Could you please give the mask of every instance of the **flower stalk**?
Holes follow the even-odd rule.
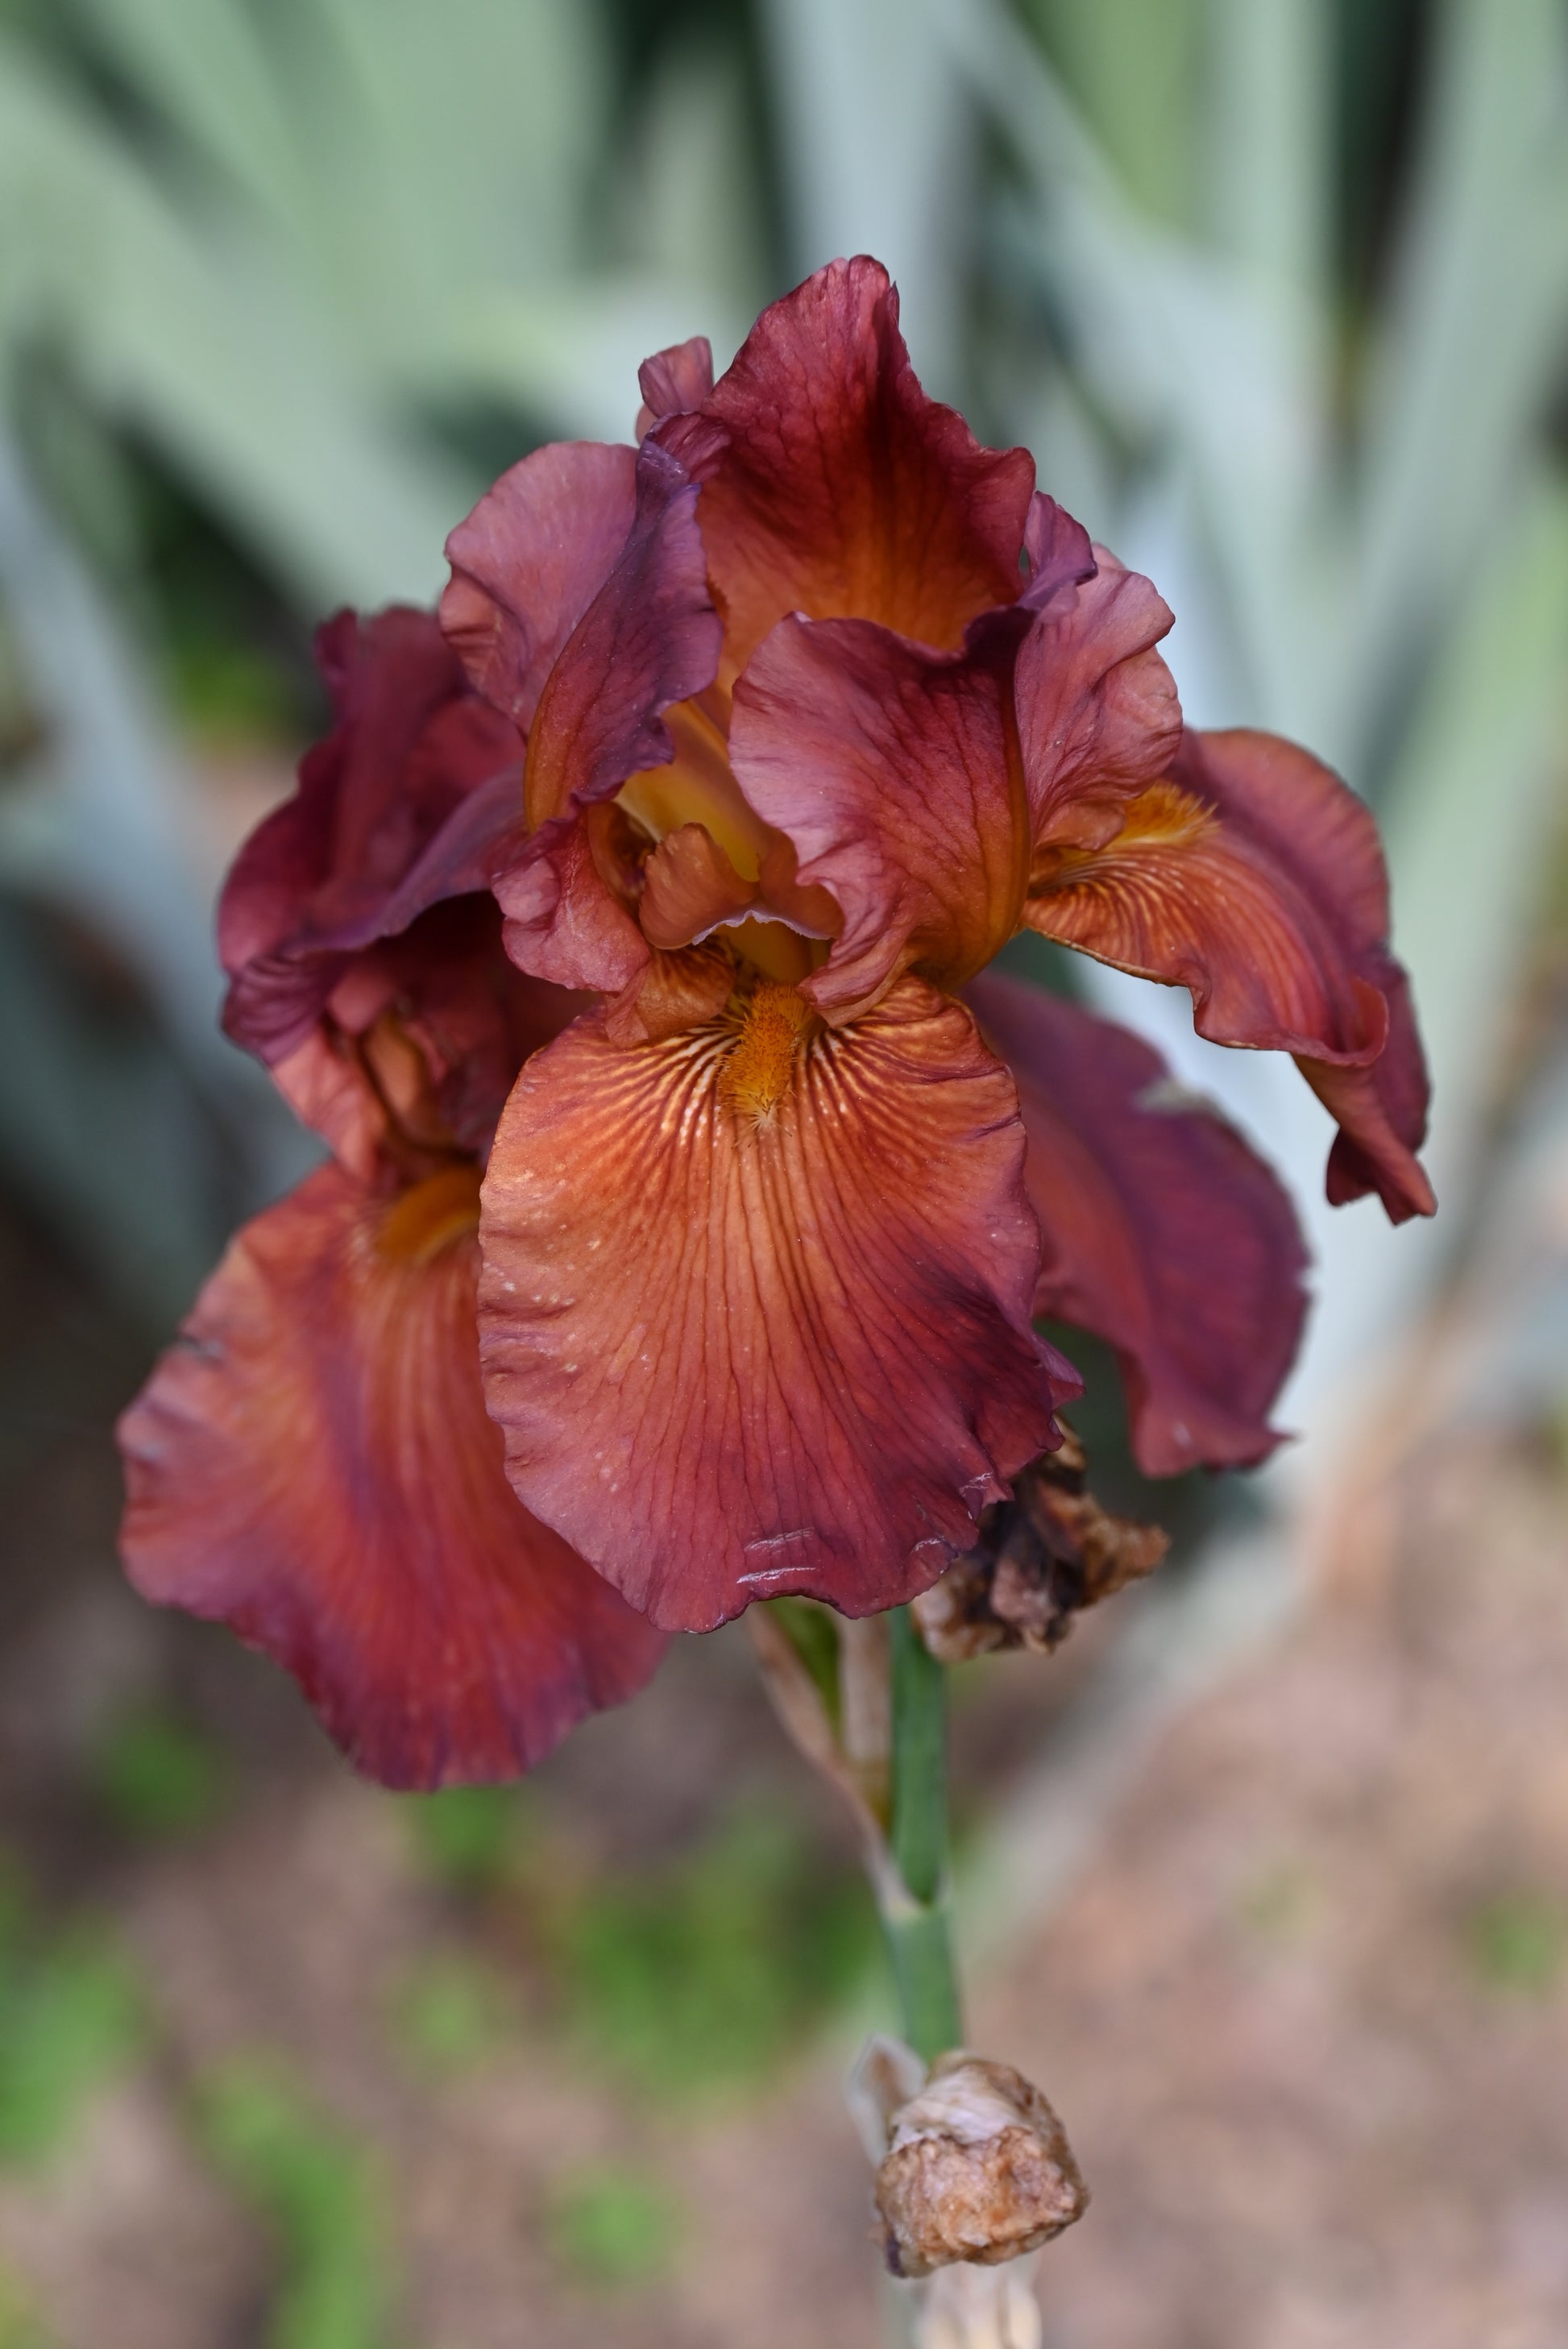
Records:
[[[961,2043],[960,2003],[951,1931],[948,1885],[948,1821],[945,1671],[923,1642],[906,1606],[892,1615],[892,1723],[890,1846],[885,1862],[872,1870],[873,1885],[899,1993],[904,2038],[928,2064]]]

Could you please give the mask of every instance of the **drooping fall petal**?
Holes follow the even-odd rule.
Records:
[[[1387,952],[1387,882],[1374,823],[1360,801],[1320,761],[1277,737],[1243,730],[1185,737],[1169,775],[1130,801],[1119,828],[1099,844],[1066,845],[1037,864],[1026,917],[1040,931],[1140,975],[1190,988],[1198,1032],[1219,1043],[1291,1051],[1343,1127],[1331,1165],[1331,1196],[1343,1199],[1377,1188],[1393,1221],[1433,1209],[1431,1189],[1414,1154],[1425,1134],[1426,1074],[1400,968]]]
[[[696,492],[674,460],[650,440],[638,457],[636,517],[615,566],[565,644],[539,699],[530,733],[524,786],[530,837],[495,887],[507,916],[507,948],[522,968],[565,986],[616,990],[627,986],[646,965],[648,950],[618,880],[606,803],[630,777],[670,761],[676,747],[662,713],[708,686],[717,663],[721,626],[708,595],[702,543],[693,514]]]
[[[239,1233],[174,1347],[119,1424],[129,1495],[121,1544],[131,1580],[146,1598],[222,1620],[293,1672],[332,1735],[366,1774],[399,1787],[508,1778],[535,1763],[587,1713],[631,1696],[651,1675],[663,1641],[556,1534],[530,1517],[505,1481],[500,1437],[482,1408],[475,1319],[477,1178],[460,1167],[390,1203],[329,1166]]]
[[[440,624],[477,691],[526,733],[554,661],[624,550],[636,510],[636,451],[621,444],[550,443],[510,468],[447,539],[446,552],[453,574],[440,603]]]
[[[966,990],[986,1040],[1008,1064],[1017,1085],[1028,1146],[1025,1182],[1041,1225],[1044,1250],[1035,1310],[1088,1330],[1114,1346],[1123,1372],[1135,1455],[1147,1475],[1173,1475],[1199,1464],[1215,1467],[1253,1464],[1278,1443],[1267,1414],[1295,1355],[1305,1310],[1305,1249],[1289,1200],[1278,1180],[1213,1108],[1176,1090],[1160,1056],[1139,1037],[1037,988],[989,974]]]
[[[824,1015],[837,1020],[860,1015],[908,968],[953,986],[983,968],[1016,928],[1029,872],[1032,843],[1023,780],[1006,715],[1015,650],[1026,614],[994,614],[975,626],[966,654],[944,657],[868,621],[783,619],[766,638],[736,687],[728,749],[736,774],[752,807],[792,843],[802,883],[825,888],[844,917],[829,961],[804,990]]]
[[[881,264],[863,256],[830,264],[762,314],[732,365],[698,411],[659,427],[659,436],[704,483],[699,516],[713,583],[726,617],[725,675],[729,680],[785,613],[869,618],[936,648],[957,650],[968,623],[991,605],[1012,603],[1020,590],[1019,557],[1035,469],[1026,450],[994,451],[980,447],[961,418],[921,391],[898,328],[898,295]]]
[[[1052,1404],[1077,1391],[1077,1377],[1029,1331],[1039,1241],[1022,1189],[1023,1137],[1012,1084],[961,1008],[909,978],[867,1019],[842,1034],[817,1030],[792,988],[760,987],[744,1023],[724,1019],[658,1044],[617,1048],[597,1018],[583,1019],[525,1069],[499,1132],[485,1185],[480,1326],[488,1401],[507,1433],[509,1469],[518,1492],[665,1627],[707,1630],[759,1597],[808,1592],[856,1615],[893,1605],[933,1581],[1007,1477],[1053,1440]]]

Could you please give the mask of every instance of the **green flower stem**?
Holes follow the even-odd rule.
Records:
[[[959,2044],[962,2036],[958,1992],[949,1925],[947,1871],[946,1707],[944,1667],[926,1651],[906,1607],[892,1617],[892,1730],[891,1867],[880,1870],[875,1889],[901,2001],[905,2039],[926,2062]]]

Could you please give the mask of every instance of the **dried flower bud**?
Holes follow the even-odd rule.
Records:
[[[997,2264],[1033,2251],[1075,2221],[1086,2208],[1088,2195],[1060,2123],[1046,2098],[1017,2070],[956,2051],[938,2059],[923,2088],[892,2115],[887,2149],[876,2177],[875,2199],[884,2229],[886,2262],[893,2274],[914,2279],[954,2261]]]
[[[1169,1537],[1161,1528],[1110,1516],[1087,1489],[1085,1449],[1067,1428],[1059,1450],[1041,1455],[1014,1479],[1014,1499],[993,1506],[981,1517],[979,1541],[930,1589],[913,1601],[913,1610],[927,1649],[944,1663],[961,1661],[993,1650],[1023,1647],[1049,1653],[1066,1638],[1075,1614],[1152,1570],[1168,1552]]]

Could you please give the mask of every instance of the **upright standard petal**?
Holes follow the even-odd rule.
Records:
[[[724,1018],[662,1043],[617,1048],[600,1018],[583,1019],[526,1068],[502,1122],[485,1185],[480,1322],[487,1400],[506,1432],[509,1470],[519,1494],[665,1628],[708,1630],[758,1598],[807,1592],[855,1615],[888,1608],[932,1583],[1010,1475],[1055,1440],[1052,1406],[1078,1390],[1075,1373],[1029,1330],[1039,1240],[1022,1188],[1023,1138],[1013,1085],[961,1008],[909,978],[853,1030],[823,1032],[791,988],[761,984],[744,1019]]]
[[[588,998],[528,977],[502,951],[500,911],[490,895],[471,892],[430,907],[403,934],[377,943],[349,960],[314,1024],[294,1048],[271,1064],[272,1076],[301,1120],[319,1133],[348,1170],[369,1181],[388,1153],[410,1172],[431,1152],[438,1162],[456,1148],[483,1156],[522,1060],[556,1035],[587,1005]]]
[[[725,615],[727,682],[785,613],[870,618],[938,649],[957,650],[968,623],[991,605],[1012,603],[1022,586],[1019,561],[1035,469],[1026,450],[992,451],[978,445],[962,418],[922,391],[898,329],[898,296],[881,264],[865,257],[831,263],[764,313],[702,409],[659,427],[659,436],[705,483],[699,512],[714,585]]]
[[[656,424],[670,417],[698,409],[714,388],[713,354],[708,337],[699,335],[658,352],[644,362],[639,370],[639,387],[644,400],[636,422],[636,436],[639,440]]]
[[[449,536],[445,547],[452,575],[441,600],[439,621],[476,689],[526,733],[554,661],[624,550],[636,510],[636,451],[624,445],[577,442],[550,444],[509,469]]]
[[[1199,1464],[1216,1468],[1255,1464],[1279,1442],[1267,1415],[1296,1351],[1305,1309],[1305,1250],[1284,1186],[1211,1105],[1178,1092],[1157,1052],[1128,1031],[1031,986],[989,975],[967,990],[985,1039],[1008,1064],[1017,1085],[1028,1146],[1025,1182],[1041,1225],[1044,1252],[1035,1309],[1089,1331],[1115,1347],[1122,1371],[1135,1454],[1146,1475],[1174,1475]]]
[[[619,991],[636,978],[649,959],[611,829],[616,812],[605,805],[630,777],[671,761],[676,746],[662,713],[709,686],[717,664],[721,626],[708,594],[702,543],[694,515],[696,492],[672,458],[649,440],[638,459],[636,518],[619,561],[566,643],[539,701],[529,740],[524,793],[530,837],[496,887],[508,919],[507,948],[523,968],[565,986]]]
[[[982,969],[1016,929],[1032,860],[1028,811],[1008,706],[1016,646],[1029,616],[1022,611],[991,614],[974,626],[965,654],[944,657],[868,621],[783,619],[767,637],[736,688],[729,740],[730,762],[752,808],[792,843],[801,884],[825,888],[844,917],[828,961],[803,991],[835,1023],[864,1013],[906,968],[954,986]]]
[[[521,750],[513,728],[473,694],[431,614],[395,605],[366,620],[346,610],[319,631],[315,653],[335,703],[334,728],[304,757],[295,794],[262,822],[242,848],[224,886],[218,915],[219,954],[232,982],[223,1021],[233,1040],[272,1065],[304,1041],[356,953],[407,929],[427,907],[457,893],[485,888],[501,843],[521,829]]]
[[[173,1348],[119,1424],[129,1495],[121,1543],[131,1580],[145,1598],[222,1620],[294,1674],[330,1733],[362,1771],[404,1787],[504,1779],[534,1764],[587,1713],[633,1695],[654,1671],[663,1641],[563,1541],[523,1510],[503,1475],[501,1439],[482,1407],[475,1321],[477,1176],[457,1167],[389,1203],[329,1166],[239,1233]]]
[[[1051,500],[1036,496],[1028,533],[1031,577],[1022,600],[1037,616],[1019,651],[1014,685],[1016,719],[1037,855],[1047,862],[1067,845],[1097,846],[1117,832],[1131,797],[1166,772],[1181,741],[1181,718],[1174,680],[1156,647],[1172,626],[1172,615],[1148,579],[1125,569],[1105,547],[1089,547],[1086,533]]]
[[[1415,1155],[1425,1133],[1427,1079],[1402,971],[1388,951],[1387,882],[1373,818],[1350,791],[1312,755],[1274,736],[1243,730],[1185,737],[1169,776],[1133,797],[1118,829],[1099,843],[1063,844],[1037,858],[1026,919],[1043,933],[1144,977],[1190,988],[1198,1032],[1221,1044],[1289,1050],[1342,1125],[1329,1171],[1330,1196],[1344,1200],[1376,1187],[1392,1220],[1433,1212],[1433,1195]]]

